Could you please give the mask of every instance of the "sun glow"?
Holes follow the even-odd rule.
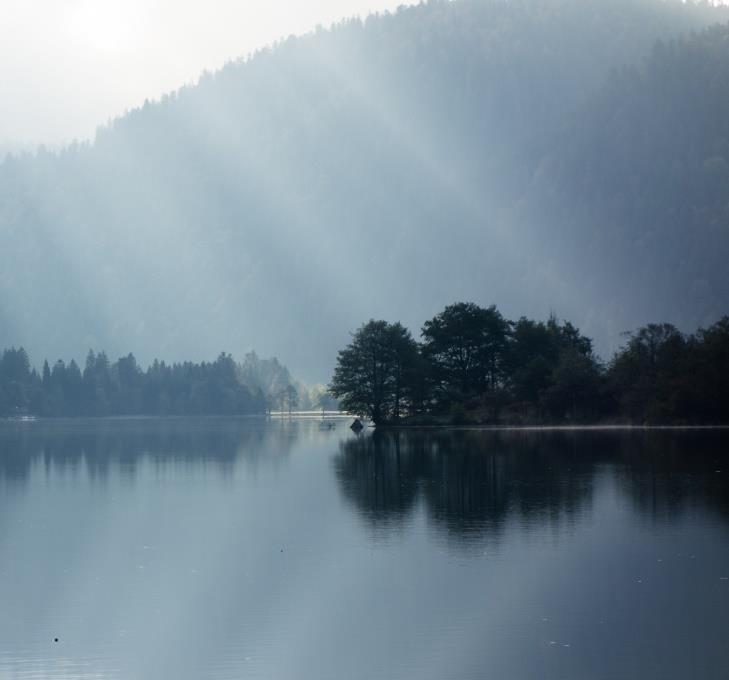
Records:
[[[100,0],[93,2],[84,2],[79,4],[71,14],[68,25],[69,32],[73,40],[86,45],[97,51],[111,53],[118,53],[130,47],[133,37],[133,32],[129,17],[118,3]]]

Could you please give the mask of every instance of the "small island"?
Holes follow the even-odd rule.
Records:
[[[627,335],[626,344],[606,363],[595,354],[592,341],[570,322],[551,317],[542,322],[523,317],[515,321],[505,318],[494,305],[484,308],[472,303],[453,303],[422,326],[420,343],[403,324],[371,319],[354,333],[351,343],[339,352],[330,390],[345,410],[366,416],[377,425],[553,425],[578,424],[673,425],[714,425],[729,424],[729,315],[708,327],[686,335],[669,323],[648,324]]]

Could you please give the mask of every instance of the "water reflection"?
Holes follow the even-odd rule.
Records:
[[[434,524],[463,541],[499,535],[508,519],[515,518],[526,524],[556,524],[590,510],[598,478],[609,472],[637,509],[652,520],[671,519],[699,505],[710,509],[726,520],[729,516],[729,468],[727,457],[729,433],[722,431],[437,431],[381,432],[342,441],[333,463],[341,490],[365,521],[378,531],[396,528],[406,522],[421,502]]]
[[[27,481],[34,465],[41,462],[47,470],[51,468],[76,474],[83,470],[93,479],[105,479],[113,466],[132,477],[142,462],[148,460],[159,466],[169,463],[212,464],[224,475],[230,475],[239,458],[254,466],[258,464],[264,451],[267,461],[285,459],[294,441],[303,437],[295,421],[269,421],[253,418],[131,419],[41,421],[28,423],[0,422],[0,479],[15,484]]]
[[[224,419],[55,422],[0,426],[0,678],[175,678],[181,680],[253,678],[455,680],[486,678],[529,679],[726,678],[729,661],[723,632],[729,629],[729,542],[725,452],[729,433],[507,432],[451,431],[384,433],[355,438],[342,428],[321,432],[315,423]],[[389,540],[373,541],[373,529]]]

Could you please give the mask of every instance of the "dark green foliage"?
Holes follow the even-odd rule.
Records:
[[[552,369],[549,382],[542,391],[540,400],[547,414],[556,420],[577,422],[594,421],[605,415],[609,415],[609,410],[605,412],[606,408],[603,384],[603,377],[600,367],[593,356],[577,351],[573,347],[561,350],[557,364]]]
[[[644,419],[650,421],[663,421],[679,413],[686,383],[689,355],[688,344],[684,336],[671,324],[651,324],[629,335],[628,343],[613,361],[610,373],[614,391],[619,397],[622,411],[634,419]]]
[[[510,393],[515,400],[542,411],[551,418],[578,420],[596,416],[598,395],[600,388],[600,373],[590,340],[586,338],[569,322],[560,323],[553,315],[546,323],[534,321],[523,317],[513,324],[508,351],[508,369]]]
[[[336,367],[329,391],[339,399],[341,407],[346,410],[367,415],[376,423],[399,419],[402,412],[412,403],[411,390],[414,369],[417,364],[418,348],[409,331],[398,323],[390,324],[385,321],[370,320],[355,332],[351,343],[339,353]]]
[[[40,377],[32,367],[24,350],[5,350],[0,361],[0,416],[34,415],[52,417],[148,415],[240,415],[266,412],[266,401],[260,389],[243,384],[238,377],[239,368],[230,355],[222,353],[214,362],[171,364],[156,361],[144,372],[131,354],[111,364],[105,353],[88,352],[83,373],[73,359],[67,365],[60,359],[51,367],[45,360]]]
[[[696,404],[704,419],[710,422],[729,422],[729,317],[725,316],[715,324],[707,329],[701,329],[691,344],[691,349],[698,348],[690,367],[692,378],[690,396],[692,403]]]
[[[621,411],[635,421],[652,423],[683,422],[729,423],[729,317],[724,317],[717,323],[692,335],[683,334],[670,324],[651,324],[629,335],[629,342],[615,357],[609,368],[608,375],[612,390],[620,404]]]
[[[462,401],[471,396],[495,389],[502,380],[507,343],[508,323],[494,306],[484,309],[473,303],[458,303],[446,307],[444,311],[424,324],[422,332],[423,342],[423,354],[431,364],[436,385],[448,401]]]
[[[423,326],[423,342],[419,349],[402,325],[371,321],[356,332],[353,343],[340,353],[330,390],[341,399],[342,408],[372,417],[375,422],[397,420],[401,415],[436,416],[456,425],[471,422],[547,423],[626,422],[633,423],[720,424],[729,422],[729,316],[687,337],[670,324],[650,324],[628,335],[628,341],[606,368],[594,354],[591,341],[569,322],[559,322],[553,315],[545,323],[523,317],[514,323],[503,318],[494,306],[484,309],[470,302],[451,305]],[[403,340],[408,369],[400,388],[392,339],[391,334]],[[407,395],[396,402],[396,394]]]

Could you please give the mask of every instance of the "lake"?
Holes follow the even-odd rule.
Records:
[[[592,679],[726,679],[729,673],[729,431],[515,431],[445,430],[351,434],[343,420],[330,432],[314,421],[245,419],[131,420],[0,423],[0,679],[301,679],[305,680]]]

